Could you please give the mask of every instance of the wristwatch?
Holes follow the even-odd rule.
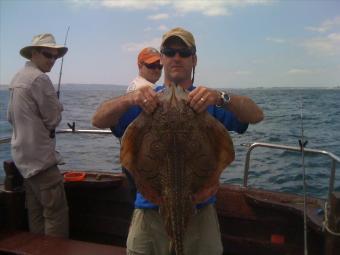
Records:
[[[230,100],[230,96],[227,93],[223,91],[219,91],[220,97],[220,103],[215,106],[220,107],[222,107],[229,104],[231,99]]]

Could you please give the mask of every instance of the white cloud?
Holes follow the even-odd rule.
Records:
[[[332,33],[328,35],[329,40],[333,41],[335,43],[340,43],[340,33]]]
[[[148,16],[148,19],[153,20],[162,20],[170,18],[168,17],[170,16],[166,13],[158,13],[160,14],[152,15]]]
[[[251,72],[246,70],[238,70],[234,71],[234,74],[240,76],[247,76],[251,74]]]
[[[112,8],[132,9],[140,9],[138,10],[145,9],[156,9],[161,6],[166,5],[170,2],[167,0],[117,0],[98,0],[94,2],[99,2],[102,6]]]
[[[157,27],[153,27],[149,26],[143,29],[145,30],[142,31],[147,32],[151,32],[156,30],[159,31],[166,31],[170,29],[166,26],[167,25],[162,24]]]
[[[157,49],[159,49],[161,42],[161,38],[154,38],[148,41],[140,42],[133,42],[127,43],[121,46],[124,51],[133,52],[138,52],[142,49],[146,47],[153,47]]]
[[[165,25],[160,25],[158,28],[158,30],[162,31],[166,31],[170,29]]]
[[[307,50],[308,53],[315,55],[335,56],[340,54],[340,33],[331,33],[324,37],[313,38],[306,41],[302,43],[303,47]]]
[[[173,7],[175,8],[177,12],[181,13],[196,12],[200,12],[207,16],[224,16],[229,15],[231,14],[228,8],[229,8],[227,2],[219,1],[207,1],[203,0],[205,1],[177,1],[173,3]]]
[[[331,56],[340,55],[340,34],[339,30],[340,26],[340,16],[336,16],[335,18],[326,20],[316,27],[307,27],[306,29],[314,32],[323,33],[323,35],[307,39],[303,42],[301,44],[309,54],[315,55],[326,56]]]
[[[267,5],[272,3],[277,0],[222,0],[218,1],[206,0],[98,0],[94,1],[88,0],[70,0],[75,4],[79,5],[96,6],[100,6],[108,8],[116,8],[134,10],[159,10],[160,8],[165,6],[174,9],[178,13],[182,13],[197,12],[207,16],[222,16],[231,15],[231,8],[237,8],[250,6],[255,5]],[[163,19],[162,15],[160,19]]]
[[[257,65],[258,64],[262,64],[266,62],[262,59],[252,59],[251,62],[253,64]]]
[[[321,23],[319,26],[315,27],[306,27],[307,30],[313,31],[317,32],[322,33],[332,30],[333,28],[339,26],[340,28],[340,16],[338,16],[332,19],[329,19]]]
[[[183,0],[181,1],[172,1],[171,4],[176,11],[180,13],[198,12],[204,15],[209,16],[224,16],[231,15],[231,8],[245,7],[253,5],[265,5],[270,4],[274,2],[274,0],[234,0],[222,1],[202,0],[198,1],[192,0]]]
[[[276,43],[280,43],[281,44],[286,42],[286,40],[285,39],[272,37],[267,37],[266,40],[272,42]]]
[[[291,75],[303,75],[316,73],[313,71],[308,69],[294,68],[292,69],[290,69],[287,73]]]

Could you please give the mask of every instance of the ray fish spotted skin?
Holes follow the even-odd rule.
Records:
[[[121,164],[131,172],[134,177],[138,189],[146,199],[158,205],[170,240],[170,250],[178,255],[184,254],[184,243],[186,230],[190,220],[196,211],[196,204],[204,201],[216,193],[219,186],[219,178],[222,172],[234,159],[235,155],[232,141],[225,127],[207,112],[196,114],[187,103],[187,96],[188,92],[181,87],[172,84],[159,94],[161,104],[152,115],[143,112],[129,125],[122,139],[121,156]]]

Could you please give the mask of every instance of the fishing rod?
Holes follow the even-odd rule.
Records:
[[[308,251],[307,232],[307,204],[306,183],[306,179],[305,160],[304,162],[305,154],[305,149],[304,149],[308,142],[304,140],[304,135],[303,116],[303,98],[301,95],[301,111],[300,115],[301,121],[301,138],[299,141],[300,148],[301,152],[302,168],[303,172],[303,191],[304,195],[303,199],[304,211],[304,255],[308,255]]]
[[[58,85],[57,90],[57,96],[59,99],[60,95],[60,89],[61,81],[62,73],[63,65],[64,57],[63,55],[61,62],[60,70],[59,75]],[[70,27],[71,26],[68,26],[65,38],[64,45],[65,47],[66,45],[67,40]]]
[[[60,96],[60,90],[61,80],[63,64],[64,57],[63,55],[61,62],[60,70],[59,75],[58,85],[57,90],[57,97],[59,100]],[[56,133],[55,129],[54,129],[50,131],[50,135],[49,135],[51,139],[55,138],[55,133]],[[70,27],[71,26],[68,26],[65,38],[64,45],[65,47],[66,45],[67,39]]]

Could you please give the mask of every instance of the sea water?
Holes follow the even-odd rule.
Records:
[[[287,145],[298,147],[303,134],[303,139],[308,141],[306,148],[326,150],[340,157],[340,89],[310,88],[258,88],[254,89],[224,89],[229,92],[250,96],[263,110],[266,118],[260,124],[250,125],[246,133],[242,134],[231,133],[234,143],[236,154],[236,160],[221,174],[221,183],[243,184],[243,179],[245,159],[248,147],[241,145],[254,142],[262,142]],[[57,134],[57,149],[63,157],[65,164],[59,168],[63,169],[92,170],[120,172],[119,153],[120,147],[119,140],[110,134]],[[303,194],[303,175],[302,154],[293,152],[264,148],[256,148],[251,155],[248,185],[269,190]],[[74,85],[63,86],[60,99],[64,106],[63,119],[58,128],[68,128],[67,123],[75,123],[76,129],[94,129],[91,124],[91,118],[99,104],[105,100],[118,96],[125,92],[126,86]],[[326,156],[305,154],[304,167],[306,172],[307,190],[309,195],[319,197],[327,197],[331,164],[331,160]],[[0,89],[0,137],[11,137],[11,127],[6,119],[6,113],[9,95],[8,88],[4,86]],[[0,144],[0,162],[10,159],[10,144]],[[340,166],[338,163],[335,186],[336,190],[340,192]],[[0,177],[4,175],[2,163],[0,169]]]

